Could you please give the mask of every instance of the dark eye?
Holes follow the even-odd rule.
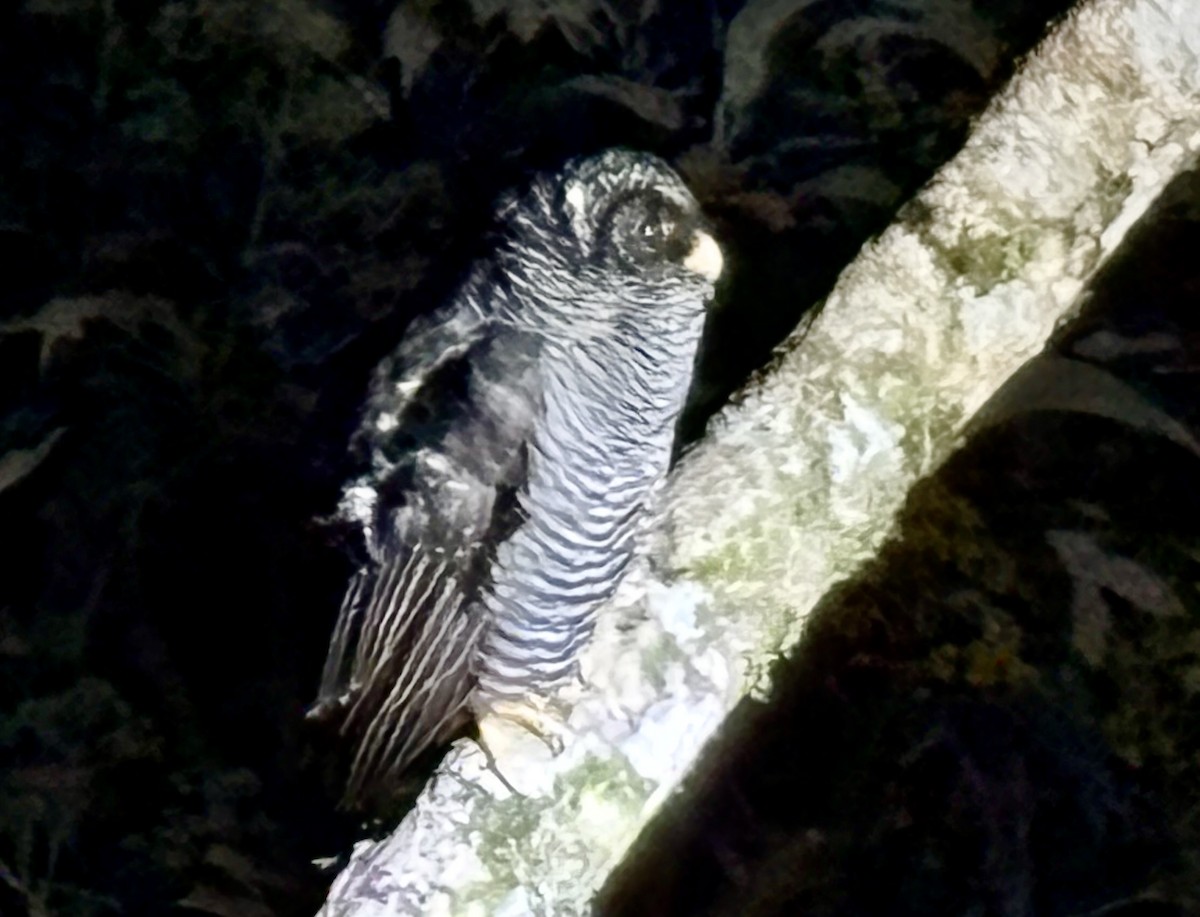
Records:
[[[611,254],[620,260],[642,266],[647,266],[665,261],[679,261],[686,257],[688,250],[687,240],[690,235],[686,225],[686,215],[679,205],[652,191],[644,191],[616,200],[602,220],[600,234]]]
[[[668,239],[674,233],[676,223],[668,216],[661,216],[656,219],[652,217],[642,224],[642,236],[649,242]]]

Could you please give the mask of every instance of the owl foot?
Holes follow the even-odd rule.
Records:
[[[535,701],[493,701],[477,714],[478,743],[488,760],[488,768],[510,790],[522,796],[541,796],[550,790],[553,779],[553,769],[547,765],[565,749],[564,737],[570,734],[565,721],[567,713],[550,702],[540,699]]]

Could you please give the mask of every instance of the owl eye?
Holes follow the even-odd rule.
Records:
[[[675,224],[673,220],[664,218],[660,220],[652,220],[644,224],[642,230],[643,237],[647,239],[660,238],[664,239],[669,237],[674,230]]]
[[[667,261],[679,261],[687,255],[687,236],[685,215],[679,205],[657,193],[642,191],[616,201],[602,220],[601,235],[606,250],[620,260],[647,267]]]

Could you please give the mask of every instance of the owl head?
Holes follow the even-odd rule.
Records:
[[[648,154],[618,148],[570,163],[559,180],[559,198],[556,203],[591,258],[602,264],[621,266],[630,271],[686,270],[713,284],[723,269],[721,252],[709,232],[697,201],[676,173],[660,159]]]
[[[569,161],[559,173],[537,177],[527,192],[511,198],[500,207],[499,218],[509,241],[501,264],[508,279],[520,289],[531,313],[575,321],[603,321],[610,316],[698,315],[704,311],[723,266],[721,251],[706,224],[700,205],[670,166],[651,154],[624,149],[615,149]]]

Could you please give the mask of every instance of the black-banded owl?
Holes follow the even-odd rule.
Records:
[[[666,471],[721,256],[693,196],[670,167],[649,154],[617,149],[568,163],[558,175],[537,177],[525,192],[507,198],[498,209],[495,251],[474,267],[449,305],[414,326],[397,351],[378,368],[354,447],[371,468],[347,487],[338,514],[362,529],[369,559],[351,583],[336,628],[315,713],[334,717],[352,748],[347,805],[384,800],[415,757],[454,738],[473,717],[516,716],[573,674],[600,607],[613,595],[631,558],[637,533]]]

